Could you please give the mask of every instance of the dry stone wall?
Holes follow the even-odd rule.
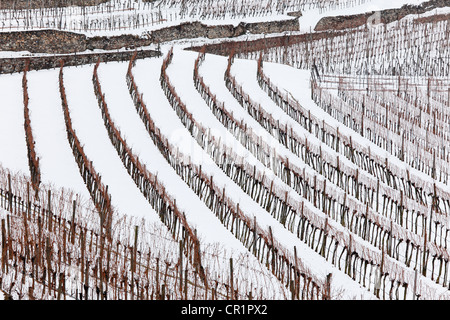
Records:
[[[100,58],[102,62],[123,61],[129,61],[135,52],[136,51],[127,51],[123,52],[116,52],[102,53],[84,54],[62,55],[58,55],[39,57],[15,58],[4,58],[0,59],[0,74],[19,72],[23,71],[28,61],[30,70],[37,70],[59,68],[61,59],[64,61],[64,66],[76,66],[90,64],[95,64]],[[140,59],[152,57],[157,57],[161,56],[161,52],[153,50],[141,50],[137,52],[136,59]]]
[[[280,33],[288,31],[299,31],[299,24],[298,19],[292,19],[288,20],[251,23],[243,23],[243,22],[236,26],[231,25],[209,26],[199,22],[187,23],[183,23],[179,25],[158,30],[149,33],[150,40],[161,42],[170,41],[180,39],[185,39],[203,37],[211,39],[220,38],[230,38],[240,36],[248,33],[251,34],[263,34]]]
[[[100,49],[107,50],[114,50],[124,48],[134,49],[145,46],[150,45],[151,41],[132,35],[127,35],[108,37],[94,37],[90,38],[82,34],[53,30],[40,30],[38,31],[8,32],[0,33],[0,51],[28,51],[32,53],[51,53],[56,54],[82,52],[88,50]]]
[[[281,33],[287,31],[299,31],[299,24],[297,19],[290,20],[254,23],[242,23],[237,26],[230,25],[210,26],[205,25],[199,22],[185,23],[172,27],[165,28],[151,32],[145,37],[141,37],[133,35],[125,35],[109,37],[88,37],[82,34],[55,30],[44,30],[0,33],[0,51],[27,51],[33,53],[40,53],[63,54],[81,52],[94,49],[113,50],[124,48],[134,49],[147,46],[153,43],[160,43],[180,39],[188,39],[202,37],[213,39],[214,38],[229,38],[239,36],[248,33],[254,34],[271,33]]]
[[[76,6],[91,6],[96,5],[110,1],[108,0],[0,0],[0,9],[26,9],[31,8],[29,9],[44,8],[59,7]]]
[[[64,32],[52,30],[41,30],[39,31],[7,32],[0,33],[0,47],[1,51],[28,51],[34,53],[70,53],[84,51],[86,50],[86,36],[80,34],[69,32]]]

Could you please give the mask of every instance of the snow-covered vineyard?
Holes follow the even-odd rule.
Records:
[[[7,51],[0,52],[0,58],[20,59],[20,72],[0,73],[0,202],[1,242],[0,299],[163,300],[264,300],[323,300],[336,299],[429,300],[450,299],[450,84],[449,1],[291,0],[215,0],[121,0],[97,1],[92,5],[35,8],[13,0],[10,7],[0,8],[0,34],[51,29],[74,32],[90,37],[130,35],[148,38],[149,32],[196,21],[212,26],[298,19],[298,30],[279,33],[254,32],[233,38],[209,37],[153,43],[137,49],[115,49],[129,53],[128,58],[112,59],[108,50],[97,50],[90,62],[68,63],[68,52],[60,56]],[[370,19],[359,26],[338,30],[314,31],[314,26],[324,17],[369,14]],[[388,24],[373,11],[397,9],[410,4],[407,14]],[[52,66],[35,67],[30,58],[54,58]],[[138,50],[154,50],[159,53],[150,58],[140,58]],[[425,13],[409,14],[421,3]]]

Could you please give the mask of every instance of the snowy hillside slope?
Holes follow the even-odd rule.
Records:
[[[0,85],[1,94],[4,99],[0,105],[1,110],[0,125],[0,143],[2,158],[1,163],[12,170],[15,171],[28,172],[28,165],[26,157],[26,153],[25,132],[23,126],[23,103],[21,83],[22,79],[21,74],[13,74],[15,75],[2,76],[0,80],[2,84]]]
[[[0,18],[3,22],[0,28],[3,32],[46,29],[52,28],[95,35],[119,35],[125,32],[140,35],[144,32],[155,30],[187,22],[200,21],[207,25],[237,25],[242,22],[259,22],[292,19],[287,13],[301,11],[302,15],[299,20],[301,31],[306,32],[311,31],[320,19],[326,16],[349,15],[385,9],[399,8],[406,4],[417,5],[426,1],[420,0],[376,1],[372,0],[358,1],[353,0],[325,1],[259,1],[249,0],[236,2],[231,0],[216,1],[212,4],[204,0],[192,2],[187,5],[180,1],[157,1],[151,2],[119,0],[112,0],[106,3],[90,7],[70,7],[54,9],[41,9],[19,10],[15,13],[9,10],[0,10]]]
[[[36,143],[36,148],[40,158],[40,165],[42,169],[42,181],[45,183],[53,183],[60,187],[71,188],[84,197],[89,197],[83,181],[80,176],[78,168],[66,140],[63,116],[60,100],[58,82],[58,72],[55,70],[41,72],[30,72],[28,75],[28,92],[30,96],[30,116]]]
[[[235,39],[252,45],[233,48],[231,39],[182,39],[146,47],[161,50],[161,56],[137,60],[137,52],[129,60],[104,63],[100,57],[115,53],[102,50],[98,63],[70,67],[61,62],[61,68],[0,74],[0,196],[1,244],[0,299],[280,299],[436,300],[449,298],[450,196],[449,179],[450,78],[448,21],[437,15],[448,14],[449,6],[379,27],[308,34],[323,17],[349,15],[424,3],[419,0],[383,1],[281,1],[198,1],[166,0],[153,2],[113,0],[99,6],[33,10],[0,10],[0,32],[51,29],[79,32],[90,37],[132,34],[146,36],[153,30],[195,21],[215,25],[284,20],[299,16],[300,31],[269,35],[281,39],[265,46],[266,34],[243,35]],[[1,57],[27,57],[28,52],[0,52]],[[41,181],[37,187],[32,178],[38,165]],[[31,162],[30,150],[35,151],[39,161]],[[199,52],[185,50],[194,44]]]

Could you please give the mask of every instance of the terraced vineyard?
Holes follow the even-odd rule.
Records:
[[[449,10],[445,5],[423,17],[408,16],[396,22],[338,31],[304,33],[301,29],[282,35],[255,34],[226,39],[158,42],[137,50],[123,49],[119,59],[106,49],[88,57],[66,53],[56,56],[11,53],[23,71],[0,74],[0,189],[1,249],[0,296],[7,299],[208,300],[283,300],[378,299],[389,300],[450,299],[448,236],[450,230],[449,145],[450,69],[448,20],[439,18]],[[169,1],[153,2],[116,0],[91,6],[36,9],[0,9],[4,29],[38,30],[42,27],[82,32],[86,35],[117,34],[122,28],[133,33],[155,26],[153,12],[173,16],[172,24],[196,18],[200,21],[231,21],[252,16],[253,21],[274,20],[300,10],[321,17],[331,13],[366,11],[368,1],[284,1],[252,2],[221,1],[209,8],[205,1]],[[158,25],[172,27],[160,15]],[[155,50],[151,58],[141,54],[146,50]]]

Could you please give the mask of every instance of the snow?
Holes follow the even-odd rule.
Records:
[[[372,152],[383,158],[387,158],[389,163],[404,171],[409,171],[411,175],[419,177],[430,184],[436,183],[442,190],[447,190],[448,186],[441,182],[435,180],[407,164],[366,138],[361,136],[351,129],[347,127],[322,109],[318,107],[311,98],[310,89],[310,70],[303,70],[291,67],[286,65],[268,62],[264,62],[264,72],[279,89],[287,92],[305,108],[313,113],[317,117],[325,120],[325,122],[331,126],[338,128],[340,133],[350,137],[360,145],[369,147]],[[256,75],[256,62],[248,62],[247,68],[252,68],[252,73]],[[235,62],[245,65],[245,60],[236,59]],[[237,72],[236,77],[243,76],[242,72]],[[353,165],[348,160],[346,164]],[[346,161],[345,157],[341,157],[343,161]],[[295,121],[287,120],[294,124]],[[256,81],[249,78],[248,81]],[[303,131],[303,128],[298,129]]]
[[[29,173],[27,155],[27,148],[25,140],[24,119],[23,93],[22,90],[22,78],[23,74],[4,75],[0,76],[0,97],[2,97],[0,104],[0,162],[2,166],[14,171],[25,173]]]
[[[227,195],[233,199],[235,203],[239,203],[243,212],[256,216],[257,223],[265,230],[271,227],[275,238],[293,255],[293,249],[296,245],[301,261],[307,266],[320,278],[324,279],[328,273],[333,273],[333,285],[339,288],[345,288],[349,290],[345,292],[347,298],[356,296],[373,297],[369,292],[354,282],[350,278],[308,247],[276,220],[266,211],[241,190],[220,168],[210,162],[206,162],[202,169],[210,175],[214,177],[214,181],[220,188],[224,187]],[[196,54],[177,50],[174,54],[173,62],[168,69],[168,75],[178,93],[190,112],[195,113],[194,118],[199,117],[204,126],[214,128],[221,128],[220,124],[210,111],[196,90],[192,81],[192,74]],[[173,131],[183,130],[181,122],[177,119],[173,110],[171,115],[163,115],[166,120],[163,130],[168,133],[171,126]],[[189,147],[193,149],[192,154],[199,154],[198,159],[207,159],[208,155],[196,145],[189,143]],[[231,136],[223,139],[231,146],[236,146],[240,144]],[[167,111],[170,107],[159,109],[155,116],[161,117],[162,110]],[[249,162],[258,164],[257,160],[251,160],[252,156],[248,153]],[[154,101],[155,95],[152,93],[150,101]],[[141,68],[138,61],[137,69]],[[225,135],[225,130],[222,126],[223,133]],[[149,95],[144,94],[144,98]]]
[[[87,156],[93,163],[95,170],[101,175],[103,184],[108,187],[108,191],[111,195],[113,205],[118,212],[133,216],[144,217],[152,221],[156,221],[158,216],[144,197],[140,192],[125,169],[110,141],[103,123],[100,111],[97,102],[92,83],[93,65],[88,65],[77,68],[66,68],[64,74],[64,81],[69,108],[74,129],[82,145]]]
[[[375,1],[368,1],[365,3],[352,7],[347,7],[339,9],[322,12],[318,9],[309,10],[302,15],[299,20],[300,26],[300,32],[308,32],[313,31],[315,27],[320,20],[325,17],[353,15],[360,14],[373,11],[376,12],[383,10],[390,9],[395,9],[400,8],[404,5],[418,5],[424,2],[424,0],[379,0]]]
[[[246,250],[219,222],[205,205],[176,173],[160,153],[152,141],[136,111],[127,87],[125,75],[128,67],[128,63],[108,63],[100,66],[98,71],[103,93],[105,94],[111,116],[116,125],[121,131],[123,136],[135,154],[139,156],[140,161],[147,166],[147,170],[158,176],[159,180],[164,182],[167,192],[177,200],[177,206],[184,211],[189,222],[197,231],[200,238],[208,242],[226,242],[232,248],[240,250]],[[138,61],[138,65],[134,70],[135,75],[138,86],[145,97],[149,96],[153,97],[147,103],[151,116],[155,118],[156,123],[166,134],[171,126],[167,124],[174,120],[167,115],[172,110],[159,86],[159,72],[162,59],[147,59],[143,61]],[[167,122],[162,125],[158,121],[162,116]],[[151,94],[145,89],[152,88]],[[172,131],[172,136],[180,134]]]
[[[196,12],[192,12],[188,15],[181,14],[181,8],[179,4],[172,6],[165,4],[156,6],[152,3],[143,6],[142,1],[130,2],[126,0],[114,0],[108,3],[90,7],[83,11],[80,7],[69,7],[57,9],[58,15],[51,11],[38,9],[24,10],[14,19],[10,19],[10,13],[6,10],[0,10],[0,16],[4,22],[0,26],[0,32],[6,32],[26,30],[51,29],[58,29],[86,34],[92,36],[106,35],[110,36],[123,34],[124,28],[129,33],[140,35],[145,32],[177,25],[181,23],[199,21],[207,25],[217,25],[230,24],[235,26],[242,22],[262,22],[272,20],[284,20],[293,18],[285,14],[274,12],[270,15],[261,16],[241,15],[234,17],[230,15],[228,6],[222,9],[228,10],[225,16],[222,12],[219,17],[210,17],[214,10],[208,3],[202,6],[204,11],[207,15]]]
[[[256,62],[240,59],[236,59],[230,71],[236,78],[238,82],[242,84],[246,93],[254,100],[260,102],[262,107],[272,114],[276,118],[280,119],[280,124],[289,123],[298,134],[307,136],[309,141],[314,141],[316,138],[308,134],[303,127],[291,119],[279,108],[270,99],[262,90],[257,83],[256,78]],[[274,84],[282,88],[288,88],[295,93],[295,97],[303,106],[305,102],[310,108],[311,112],[320,118],[321,109],[316,106],[311,100],[309,92],[309,71],[300,70],[287,66],[281,66],[277,64],[264,63],[265,70]],[[306,171],[313,175],[315,173],[303,163],[300,159],[276,142],[272,141],[266,141],[270,146],[276,148],[277,154],[287,156],[291,163],[302,168],[306,166]],[[352,235],[353,239],[362,244],[373,252],[381,253],[381,250],[375,247],[368,242],[357,236]],[[423,278],[422,281],[431,287],[433,287],[441,294],[446,294],[447,290],[443,289],[428,278]],[[360,144],[370,143],[364,138],[354,133],[353,134]],[[315,211],[318,216],[322,215],[322,212],[315,210],[310,204],[306,203],[307,206],[311,206],[311,210]],[[218,86],[217,82],[210,87],[213,88],[213,94]],[[402,265],[392,258],[387,258],[397,265]],[[414,269],[403,267],[407,270],[412,273]],[[329,120],[329,114],[326,120],[329,123],[334,121]],[[336,223],[335,227],[339,229],[340,225]],[[321,148],[328,149],[324,144]],[[329,180],[327,185],[333,185]],[[206,61],[212,56],[208,55]],[[347,199],[353,199],[350,195]],[[346,131],[342,130],[343,135]],[[331,150],[331,154],[335,153]],[[349,162],[345,158],[344,161]],[[320,141],[316,142],[320,144]]]
[[[140,161],[147,166],[148,170],[157,175],[160,180],[164,182],[167,193],[171,195],[176,199],[177,205],[186,215],[188,223],[197,230],[197,234],[203,245],[218,243],[225,246],[228,254],[236,258],[244,256],[253,264],[258,263],[255,257],[249,254],[248,250],[228,231],[169,165],[153,143],[135,109],[126,84],[125,77],[128,67],[128,63],[109,63],[100,65],[98,71],[103,93],[105,94],[108,107],[111,117],[126,139],[135,154],[139,156]],[[138,61],[134,69],[137,84],[144,97],[151,96],[147,103],[147,107],[157,126],[166,134],[172,137],[178,137],[188,134],[183,132],[180,126],[173,128],[172,124],[179,122],[172,110],[162,90],[159,86],[159,72],[163,58],[157,59],[147,59]],[[273,281],[277,281],[273,275],[266,274]],[[221,263],[228,265],[226,261]]]
[[[47,29],[52,28],[81,33],[91,36],[110,36],[123,34],[125,28],[128,33],[139,35],[147,32],[188,22],[199,21],[207,25],[219,25],[230,24],[235,26],[242,22],[249,23],[293,19],[287,12],[300,9],[296,3],[293,7],[285,7],[284,12],[278,11],[276,2],[252,4],[261,11],[263,7],[271,7],[270,13],[266,12],[258,12],[254,15],[249,12],[244,15],[232,16],[230,2],[216,1],[214,5],[205,2],[201,5],[202,13],[189,10],[188,14],[181,14],[182,9],[179,3],[172,6],[165,3],[155,5],[151,3],[144,6],[142,1],[132,2],[124,0],[115,0],[105,4],[87,8],[84,13],[79,7],[59,8],[58,13],[35,10],[25,10],[21,12],[20,18],[13,19],[4,11],[0,11],[0,17],[4,16],[4,21],[0,28],[0,32],[27,30]],[[426,0],[398,0],[394,1],[384,0],[367,0],[362,3],[348,2],[341,1],[338,5],[334,4],[325,8],[312,8],[307,4],[302,11],[303,15],[299,20],[302,33],[312,30],[318,21],[325,16],[346,15],[355,14],[386,9],[399,8],[405,4],[418,5]],[[242,2],[237,3],[238,7],[246,4],[250,5],[252,1]],[[28,25],[24,22],[29,19],[33,25]],[[234,1],[232,6],[237,6]],[[109,21],[113,21],[112,26]]]
[[[47,184],[53,184],[57,187],[69,188],[86,198],[90,197],[82,179],[68,142],[67,137],[59,90],[59,70],[45,70],[41,71],[32,71],[27,74],[28,86],[30,117],[33,135],[36,142],[35,147],[40,160],[41,176],[42,183]]]
[[[271,228],[275,239],[292,255],[295,247],[301,261],[321,280],[328,274],[333,273],[332,289],[343,292],[343,298],[374,299],[374,295],[305,244],[266,211],[227,176],[190,135],[170,105],[160,85],[159,77],[163,58],[152,58],[137,61],[133,71],[137,84],[152,117],[164,136],[183,153],[189,155],[193,163],[201,164],[204,172],[214,178],[214,183],[225,190],[226,195],[235,202],[250,219],[256,218],[258,225],[264,230]],[[258,261],[219,221],[166,161],[152,141],[136,111],[128,90],[125,76],[129,64],[125,62],[115,62],[100,65],[98,70],[100,81],[112,118],[133,151],[150,172],[158,176],[181,210],[185,212],[188,223],[196,230],[203,246],[210,246],[219,243],[224,246],[227,255],[257,265]],[[93,64],[80,67],[68,67],[63,70],[68,102],[74,128],[85,151],[112,197],[112,204],[119,214],[126,214],[166,228],[126,171],[106,132],[92,84]],[[40,162],[43,183],[74,190],[85,198],[89,196],[66,138],[66,133],[59,92],[58,69],[28,72],[28,87],[31,124]],[[174,58],[167,71],[170,81],[194,118],[232,150],[273,180],[275,185],[286,190],[295,201],[302,202],[319,217],[324,218],[324,214],[287,186],[235,139],[214,116],[195,88],[192,80],[194,64],[198,54],[181,50],[190,43],[203,43],[217,41],[208,39],[175,40]],[[0,75],[0,164],[10,170],[29,174],[25,136],[23,127],[22,74]],[[397,166],[417,176],[422,174],[346,127],[316,105],[311,98],[309,70],[299,70],[288,66],[265,62],[264,71],[277,86],[287,91],[306,108],[330,125],[339,128],[341,133],[350,136],[360,144],[370,146],[371,150]],[[271,136],[243,109],[226,88],[223,77],[227,64],[227,58],[208,54],[200,72],[206,83],[237,119],[242,119],[280,155],[288,157],[293,164],[313,174],[313,170]],[[314,143],[321,143],[280,109],[259,86],[256,80],[257,61],[235,59],[231,72],[247,93],[276,119],[291,126],[300,135],[304,135]],[[299,20],[301,32],[313,30],[318,21],[325,16],[348,15],[401,7],[405,4],[421,4],[424,0],[366,1],[360,5],[332,10],[305,10]],[[237,24],[243,21],[247,22],[292,19],[283,13],[265,16],[213,19],[195,16],[173,19],[180,9],[176,8],[164,8],[163,13],[167,22],[132,28],[126,33],[138,34],[188,21],[200,21],[208,25]],[[134,14],[146,12],[138,10],[111,14],[93,14],[90,19],[106,19],[110,16],[125,21]],[[122,35],[123,30],[92,30],[81,31],[89,35]],[[29,56],[28,52],[0,52],[0,58]],[[259,280],[267,279],[273,284],[279,281],[265,268]],[[358,237],[353,238],[377,254],[382,251]],[[330,221],[333,228],[349,233],[337,221]],[[420,279],[432,288],[439,287],[430,278]],[[226,269],[228,261],[224,260],[217,263],[217,268]],[[262,35],[245,35],[237,39],[253,39]],[[433,13],[448,13],[449,8],[433,10]],[[72,16],[74,29],[80,16]],[[283,297],[284,291],[279,288],[275,295]],[[354,168],[353,163],[342,157],[346,164]],[[439,288],[440,292],[447,292],[446,288]],[[0,218],[6,213],[0,209]],[[5,298],[0,290],[0,300]],[[162,51],[167,53],[167,44]],[[403,267],[409,272],[413,269]]]

